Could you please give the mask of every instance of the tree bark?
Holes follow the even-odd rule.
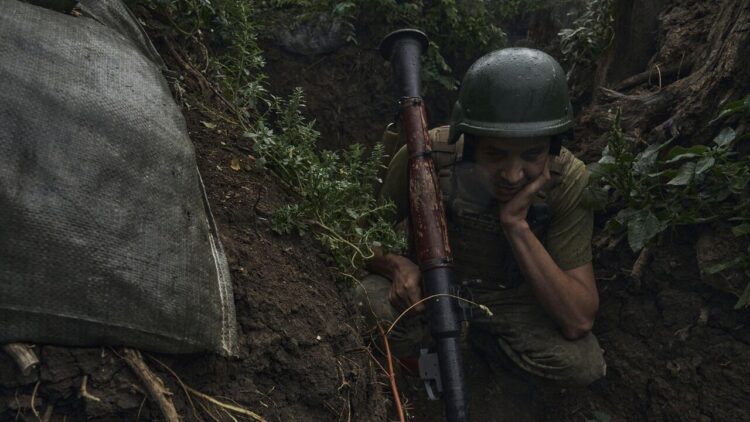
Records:
[[[656,11],[636,0],[619,0],[617,10],[627,15],[617,18],[616,45],[610,54],[599,61],[595,100],[588,108],[589,119],[595,120],[617,107],[623,110],[623,130],[636,132],[648,142],[659,142],[676,135],[678,144],[707,144],[720,128],[708,123],[717,116],[722,103],[744,97],[750,90],[750,77],[747,70],[750,65],[750,0],[716,0],[712,2],[676,0],[667,1],[658,18],[659,33],[657,49],[650,60],[643,61],[643,52],[650,51],[652,42],[644,37],[622,29],[623,22],[631,22]],[[609,84],[623,91],[613,91],[600,88]],[[634,51],[642,52],[637,60],[628,56]],[[654,79],[661,75],[661,83]]]

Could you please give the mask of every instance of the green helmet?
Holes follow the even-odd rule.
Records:
[[[562,134],[572,127],[573,115],[568,93],[565,73],[557,61],[549,55],[541,51],[527,48],[508,48],[492,52],[481,57],[471,66],[464,77],[458,98],[452,111],[449,142],[454,144],[463,133],[494,137],[529,137]]]

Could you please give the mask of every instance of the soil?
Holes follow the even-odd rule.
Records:
[[[529,383],[510,373],[500,373],[469,348],[464,351],[472,419],[484,421],[626,421],[635,420],[664,421],[711,421],[748,420],[750,413],[750,388],[746,381],[750,375],[750,313],[733,311],[736,296],[720,292],[702,283],[699,277],[690,243],[691,233],[682,233],[660,247],[638,286],[619,269],[631,266],[636,257],[617,251],[602,251],[595,257],[597,278],[601,302],[594,333],[598,338],[608,364],[607,376],[586,388],[574,389]],[[407,383],[408,397],[415,402],[415,421],[441,420],[442,403],[428,401],[416,378]]]
[[[389,396],[353,322],[353,311],[319,247],[308,237],[278,236],[269,229],[268,218],[274,208],[292,200],[269,174],[259,168],[246,141],[232,130],[193,110],[185,115],[208,195],[231,266],[242,352],[236,360],[207,355],[146,357],[146,361],[171,389],[177,410],[186,420],[211,419],[198,402],[194,410],[173,376],[156,361],[162,361],[188,385],[204,393],[240,404],[273,421],[318,421],[329,420],[388,421]],[[750,419],[750,310],[733,311],[736,297],[713,289],[701,281],[694,250],[695,232],[675,231],[656,247],[639,283],[626,276],[636,258],[624,245],[596,249],[595,264],[601,303],[594,331],[606,353],[608,376],[583,390],[531,385],[507,375],[490,371],[488,364],[467,348],[465,355],[473,420],[482,421],[596,421],[659,420],[733,421]],[[37,420],[33,413],[53,406],[53,420],[160,420],[160,414],[115,350],[107,348],[86,349],[38,346],[42,367],[29,377],[21,377],[11,360],[0,353],[0,420]],[[271,93],[284,94],[299,85],[306,91],[309,116],[316,118],[323,147],[337,148],[356,141],[373,144],[396,111],[390,88],[390,72],[372,44],[348,45],[330,54],[310,57],[284,52],[269,42],[265,45]],[[675,59],[705,42],[710,12],[695,1],[672,1],[660,18],[660,57]],[[599,105],[584,105],[577,127],[575,151],[586,163],[598,159],[611,123],[605,110],[613,104],[601,100]],[[427,401],[418,380],[403,377],[401,390],[414,421],[441,420],[442,403]],[[454,93],[438,93],[428,100],[431,125],[445,123]],[[84,374],[88,377],[88,392],[101,401],[78,397]],[[630,94],[657,91],[657,87],[644,83],[627,89]],[[662,121],[633,114],[640,126],[654,126]],[[596,228],[600,230],[607,215],[598,215]],[[217,408],[208,406],[212,416],[222,418]],[[230,167],[234,158],[242,166],[237,172]],[[219,124],[208,129],[201,121]]]
[[[266,39],[264,46],[267,73],[272,92],[287,96],[296,87],[301,87],[305,94],[307,117],[316,120],[316,129],[321,133],[319,144],[322,148],[331,149],[346,148],[349,144],[357,142],[369,145],[379,142],[387,125],[395,120],[399,109],[389,63],[384,60],[377,48],[377,42],[367,37],[357,45],[347,45],[333,53],[319,56],[308,56],[287,52]],[[450,110],[457,94],[440,87],[435,87],[425,95],[429,127],[448,124]]]

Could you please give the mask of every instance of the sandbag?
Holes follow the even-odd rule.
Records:
[[[120,345],[167,353],[213,351],[226,355],[236,354],[237,343],[235,313],[229,272],[196,165],[195,154],[180,111],[161,72],[161,61],[136,20],[120,0],[92,0],[80,2],[83,15],[76,17],[14,0],[0,0],[0,241],[0,344],[19,341],[77,346]]]

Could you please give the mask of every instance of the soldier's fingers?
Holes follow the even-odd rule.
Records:
[[[551,178],[548,161],[544,168],[543,172],[526,186],[524,190],[525,193],[531,196],[535,195]]]
[[[392,306],[393,306],[397,309],[404,309],[404,302],[400,296],[397,292],[397,286],[394,284],[391,289],[389,293],[388,299]]]
[[[420,286],[418,284],[412,287],[408,290],[410,306],[413,304],[418,303],[422,298],[422,294]],[[417,312],[420,312],[424,310],[424,303],[420,303],[412,309]]]

